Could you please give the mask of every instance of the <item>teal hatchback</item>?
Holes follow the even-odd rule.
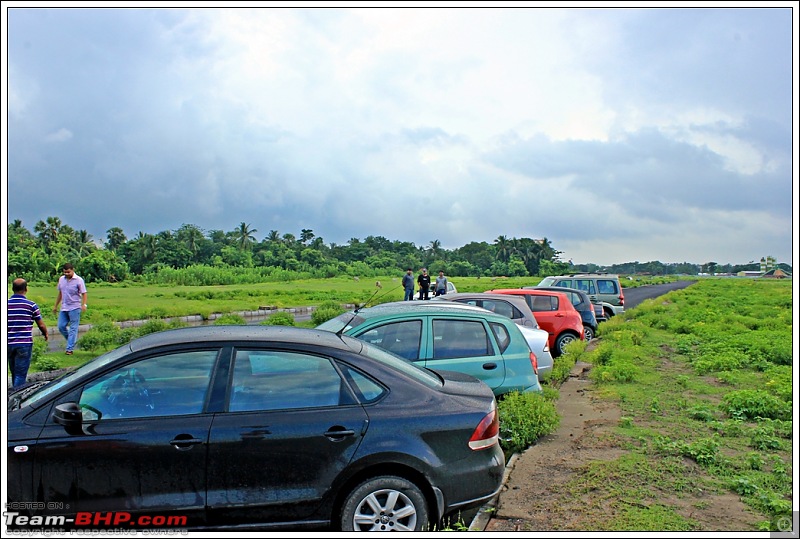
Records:
[[[508,318],[474,306],[462,304],[439,305],[432,302],[401,302],[383,303],[372,307],[345,313],[318,326],[316,328],[354,337],[378,346],[420,366],[436,370],[454,371],[469,374],[485,382],[497,397],[512,391],[527,392],[541,392],[541,387],[538,380],[536,358],[516,324]]]

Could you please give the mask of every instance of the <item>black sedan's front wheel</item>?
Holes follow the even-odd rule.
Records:
[[[428,510],[424,495],[417,486],[405,479],[395,476],[381,476],[363,482],[348,495],[344,503],[341,516],[341,531],[422,531],[428,528]]]

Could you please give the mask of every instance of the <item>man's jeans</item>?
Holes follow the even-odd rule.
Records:
[[[9,367],[12,377],[12,383],[14,388],[21,386],[26,382],[27,375],[30,365],[33,345],[16,345],[7,347]]]
[[[414,289],[412,288],[410,289],[405,289],[405,292],[404,301],[409,301],[413,300],[414,293]]]
[[[58,330],[65,339],[67,343],[66,348],[67,351],[72,351],[76,344],[81,314],[81,308],[68,311],[60,311],[58,321]]]

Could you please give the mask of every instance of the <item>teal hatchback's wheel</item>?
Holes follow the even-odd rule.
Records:
[[[567,345],[576,340],[578,340],[578,336],[572,333],[562,333],[557,339],[555,343],[555,347],[559,355],[562,355],[566,353],[565,349]]]
[[[405,479],[394,476],[383,476],[370,479],[362,483],[347,496],[343,506],[340,523],[342,531],[421,531],[427,529],[428,513],[425,497],[417,486]]]

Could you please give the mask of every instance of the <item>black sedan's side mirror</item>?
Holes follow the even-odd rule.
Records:
[[[79,435],[83,434],[83,416],[81,406],[74,402],[68,402],[56,406],[53,418],[56,423],[64,426],[68,434],[75,435]]]

